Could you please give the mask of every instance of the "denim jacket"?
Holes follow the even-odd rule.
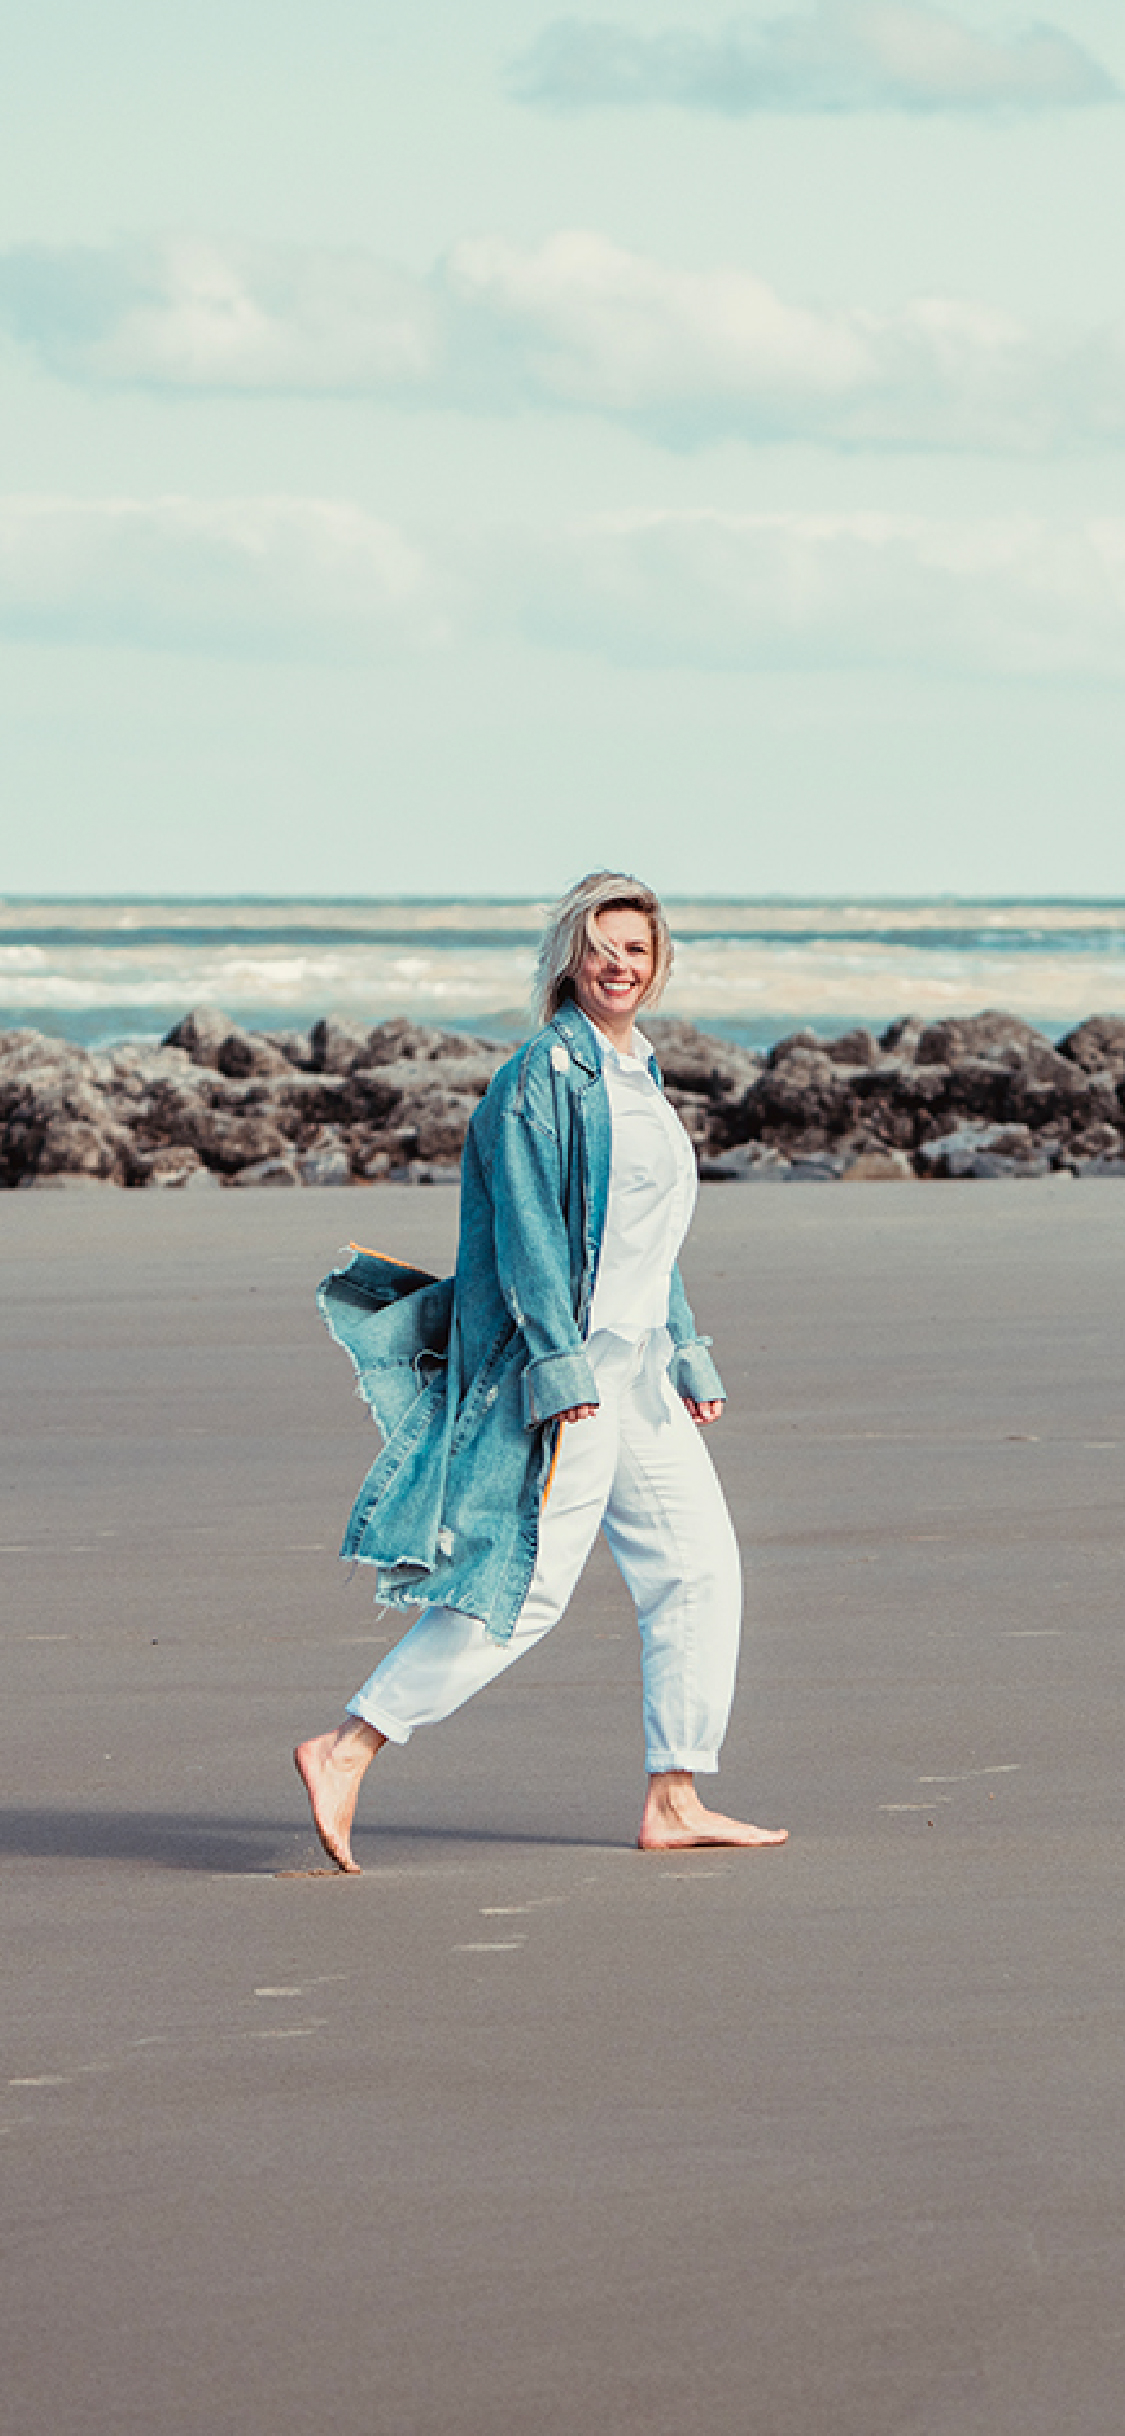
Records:
[[[385,1442],[353,1506],[340,1554],[377,1566],[376,1596],[390,1605],[441,1603],[480,1619],[496,1640],[511,1638],[536,1562],[539,1521],[562,1411],[600,1399],[583,1340],[603,1238],[610,1176],[611,1122],[596,1033],[575,1005],[570,1003],[497,1072],[469,1127],[462,1163],[460,1236],[455,1277],[442,1280],[378,1253],[359,1250],[323,1282],[317,1298],[331,1334],[346,1350]],[[673,1272],[667,1325],[674,1349],[668,1371],[674,1388],[700,1402],[723,1396],[721,1381],[692,1317],[677,1268]]]

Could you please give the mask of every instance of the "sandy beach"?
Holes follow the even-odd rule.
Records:
[[[706,1188],[683,1266],[699,1319],[712,1333],[732,1401],[711,1440],[746,1554],[747,1626],[741,1685],[718,1787],[725,1804],[792,1831],[784,1852],[639,1856],[639,1670],[630,1607],[601,1551],[554,1638],[449,1725],[381,1758],[363,1793],[356,1881],[323,1877],[289,1754],[296,1736],[330,1723],[396,1628],[334,1555],[355,1488],[378,1443],[313,1307],[314,1284],[349,1237],[443,1271],[456,1239],[455,1190],[160,1194],[88,1189],[3,1197],[4,1654],[2,1939],[7,1965],[3,2151],[9,2199],[3,2422],[10,2436],[293,2436],[330,2421],[361,2436],[988,2436],[1107,2436],[1119,2423],[1123,2345],[1120,1862],[1125,1355],[1118,1186],[1066,1177],[909,1191]]]

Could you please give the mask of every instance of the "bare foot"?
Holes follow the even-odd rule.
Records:
[[[650,1777],[638,1843],[641,1850],[677,1850],[704,1845],[751,1847],[779,1846],[788,1840],[788,1830],[768,1830],[707,1810],[701,1802],[690,1773],[676,1771]]]
[[[300,1744],[294,1751],[294,1762],[308,1795],[314,1824],[323,1848],[341,1873],[362,1874],[351,1850],[350,1836],[362,1776],[386,1737],[362,1720],[349,1717],[340,1727]]]

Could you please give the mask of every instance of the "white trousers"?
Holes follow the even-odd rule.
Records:
[[[347,1707],[394,1743],[405,1743],[417,1726],[446,1718],[544,1636],[565,1610],[600,1527],[636,1605],[641,1639],[646,1766],[649,1772],[715,1772],[731,1705],[737,1660],[741,1601],[740,1558],[726,1503],[699,1430],[665,1376],[670,1341],[662,1328],[635,1345],[600,1331],[587,1342],[602,1401],[593,1417],[564,1426],[554,1477],[541,1514],[537,1565],[510,1642],[492,1640],[481,1622],[444,1606],[427,1607]]]

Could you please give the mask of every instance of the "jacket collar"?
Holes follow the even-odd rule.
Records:
[[[565,1001],[551,1020],[550,1028],[564,1041],[574,1061],[592,1076],[600,1076],[603,1064],[601,1045],[595,1028],[572,1000]],[[661,1078],[659,1065],[648,1041],[648,1070],[658,1082]]]
[[[573,1000],[563,1002],[552,1019],[550,1028],[560,1036],[575,1062],[592,1075],[601,1075],[601,1051],[594,1028]]]

